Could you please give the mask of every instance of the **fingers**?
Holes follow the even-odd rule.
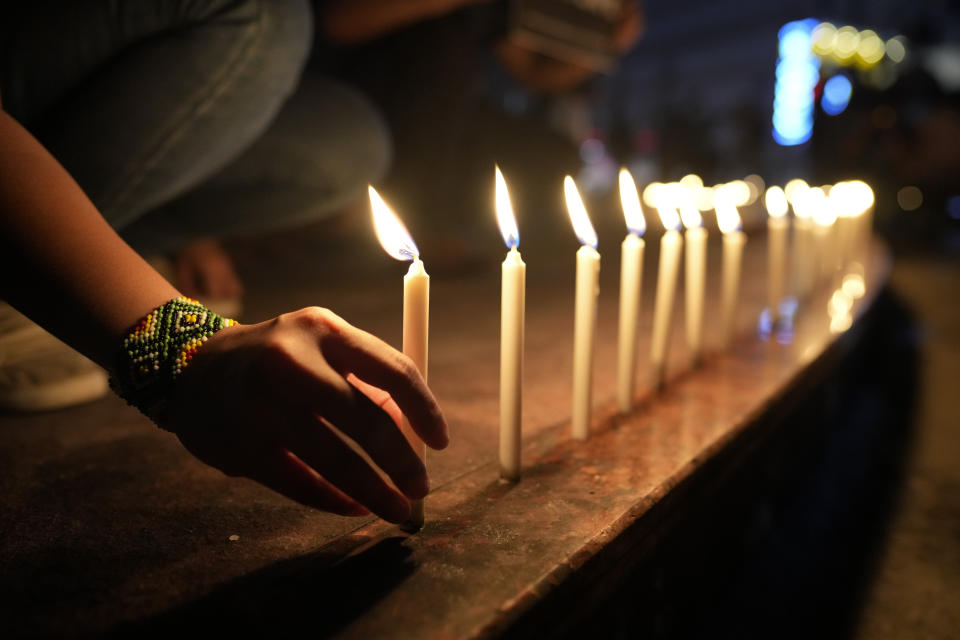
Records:
[[[423,378],[408,358],[371,334],[356,328],[338,318],[332,339],[322,340],[321,349],[331,365],[342,374],[353,373],[361,379],[387,392],[397,404],[415,431],[427,445],[435,449],[444,449],[449,443],[448,429],[440,408]]]
[[[389,415],[399,427],[403,416],[399,407],[393,399],[387,392],[360,379],[355,375],[351,373],[346,376],[347,381],[369,398]]]
[[[299,363],[300,375],[290,376],[278,387],[286,397],[286,402],[299,407],[308,418],[310,425],[304,428],[329,431],[327,427],[317,422],[314,416],[320,416],[358,444],[383,471],[387,473],[400,491],[411,498],[420,499],[428,493],[429,485],[425,466],[398,427],[397,421],[367,396],[347,381],[317,354],[313,358],[304,352]],[[379,389],[379,400],[389,406],[389,394]],[[311,464],[322,475],[329,478],[325,468]]]
[[[332,431],[315,419],[312,424],[291,426],[285,439],[288,447],[298,458],[320,472],[327,481],[380,517],[391,522],[402,522],[410,516],[410,505],[406,498],[386,483],[358,454],[353,451]]]
[[[323,398],[315,410],[338,429],[355,441],[383,471],[387,473],[401,492],[413,499],[423,498],[430,490],[425,466],[392,418],[368,397],[349,383],[345,383],[333,394],[312,394],[317,398]]]
[[[278,449],[259,458],[257,467],[248,471],[245,475],[265,486],[304,505],[344,516],[361,516],[370,514],[367,509],[341,492],[291,453],[282,449]]]

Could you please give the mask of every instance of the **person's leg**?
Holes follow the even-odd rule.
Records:
[[[0,42],[0,79],[5,109],[35,133],[78,181],[113,226],[122,227],[201,182],[237,156],[262,133],[296,83],[309,48],[312,20],[305,0],[140,0],[133,4],[88,0],[68,3],[36,2],[3,11]],[[102,371],[0,303],[0,317],[18,319],[0,324],[0,407],[35,410],[77,403],[104,395],[107,383]]]
[[[143,217],[122,232],[133,247],[172,250],[196,239],[247,234],[305,224],[340,211],[365,196],[366,185],[380,179],[388,167],[391,155],[390,137],[385,124],[367,100],[354,90],[334,80],[307,71],[296,92],[285,104],[269,129],[239,157],[200,186]]]
[[[7,28],[2,78],[5,108],[28,126],[78,181],[110,223],[119,229],[197,185],[231,161],[261,135],[295,87],[310,47],[312,18],[306,0],[141,0],[129,3],[91,0],[67,3],[34,3]]]

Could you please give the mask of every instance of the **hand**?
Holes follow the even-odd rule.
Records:
[[[447,426],[437,403],[411,360],[374,336],[356,328],[328,310],[314,307],[290,313],[260,324],[236,326],[221,330],[207,341],[176,384],[161,426],[176,433],[186,448],[203,461],[233,476],[246,476],[305,505],[343,515],[365,515],[370,511],[391,522],[402,522],[410,516],[409,499],[423,498],[430,488],[424,464],[408,444],[398,426],[402,411],[418,435],[433,449],[443,449],[448,443]],[[391,487],[363,457],[368,456],[393,482]],[[363,455],[346,443],[339,433],[353,441]]]

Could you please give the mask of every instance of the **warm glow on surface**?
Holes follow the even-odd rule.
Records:
[[[778,218],[782,217],[788,212],[788,202],[783,189],[778,186],[772,186],[766,190],[765,199],[765,205],[768,212],[771,217]]]
[[[504,241],[507,247],[512,249],[517,247],[519,243],[519,233],[515,217],[506,184],[501,171],[498,166],[495,166],[495,199],[497,222]]]
[[[564,180],[564,189],[566,205],[575,233],[582,244],[597,248],[598,239],[575,183],[572,177],[568,175]]]
[[[619,173],[619,183],[620,197],[627,228],[631,232],[639,236],[643,235],[646,229],[646,224],[641,205],[638,191],[634,180],[628,169],[622,168]]]
[[[373,187],[369,185],[368,190],[376,235],[381,245],[390,256],[398,260],[409,261],[419,256],[419,252],[412,238],[404,225],[383,200]]]

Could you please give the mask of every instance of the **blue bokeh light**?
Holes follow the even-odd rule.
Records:
[[[852,94],[852,83],[846,76],[839,74],[828,79],[824,85],[821,106],[824,112],[832,116],[842,113],[848,105]]]
[[[818,22],[814,18],[786,23],[778,33],[779,40],[773,118],[773,137],[777,143],[786,146],[802,144],[811,138],[813,125],[814,90],[819,79],[820,61],[812,52],[811,32]]]

